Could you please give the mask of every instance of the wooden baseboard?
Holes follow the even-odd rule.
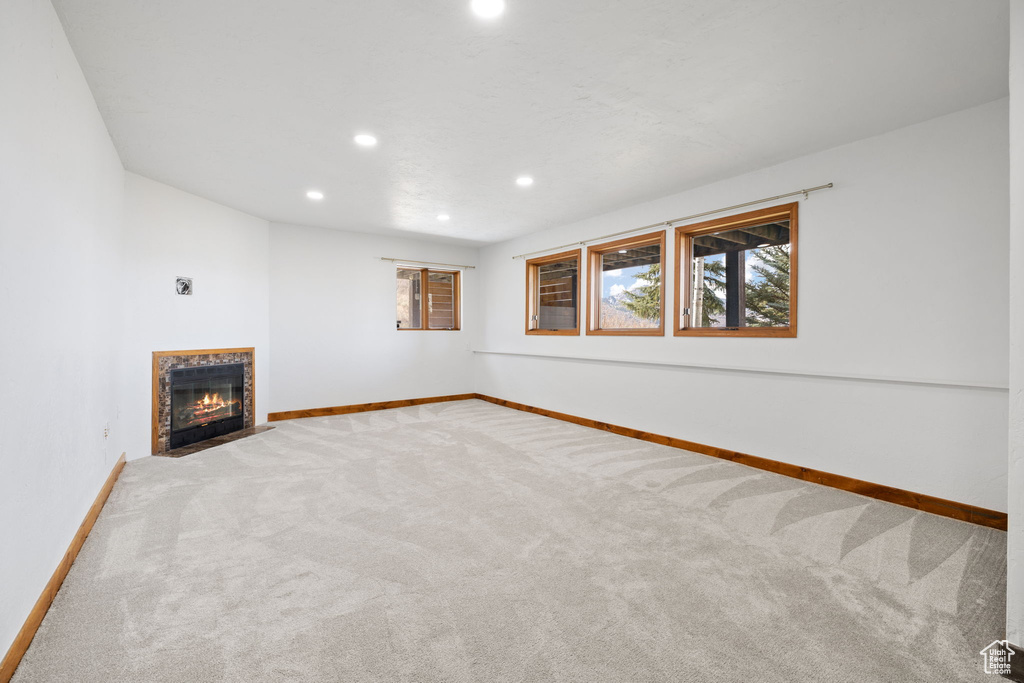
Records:
[[[0,683],[8,683],[13,676],[20,662],[30,645],[47,612],[98,517],[113,487],[125,465],[126,455],[122,453],[73,539],[68,549],[29,615],[25,623],[0,664]]]
[[[452,395],[361,404],[302,410],[268,413],[268,422],[282,421],[294,419],[340,415],[397,408],[433,403],[474,399],[479,397],[475,394]]]
[[[1006,531],[1008,519],[1007,514],[983,508],[843,476],[676,438],[651,433],[517,403],[476,393],[475,398],[503,406],[658,444],[665,445],[735,462],[759,469],[806,481],[815,483],[954,519]]]

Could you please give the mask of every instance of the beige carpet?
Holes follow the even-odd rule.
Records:
[[[1004,634],[1005,534],[723,462],[472,400],[371,413],[279,423],[278,429],[177,460],[153,457],[129,463],[13,681],[17,682],[264,681],[514,681],[831,682],[999,680],[983,674],[978,650]]]

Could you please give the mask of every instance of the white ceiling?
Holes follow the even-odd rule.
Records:
[[[404,231],[446,239],[493,242],[583,218],[1007,96],[1008,0],[509,0],[505,16],[487,23],[470,14],[467,0],[53,0],[126,169],[272,221],[372,232]],[[352,135],[365,130],[378,136],[379,147],[365,150],[352,144]],[[309,188],[322,189],[327,199],[315,204],[304,197]],[[514,185],[520,173],[537,178],[529,190]],[[452,215],[448,223],[437,222],[439,212]]]

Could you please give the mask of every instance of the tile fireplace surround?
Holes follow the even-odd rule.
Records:
[[[171,396],[169,375],[171,370],[183,368],[217,365],[231,363],[242,363],[244,367],[244,382],[245,402],[243,408],[244,428],[252,428],[255,422],[254,401],[254,347],[195,350],[161,351],[153,352],[152,426],[151,453],[155,455],[169,451],[171,425],[170,410]]]

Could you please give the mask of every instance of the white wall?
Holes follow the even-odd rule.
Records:
[[[115,403],[116,361],[120,313],[118,299],[123,169],[51,4],[45,0],[5,0],[0,11],[0,186],[0,548],[0,657],[4,655],[69,545],[121,452]],[[105,439],[102,432],[108,422],[114,433]]]
[[[125,255],[126,309],[122,363],[124,378],[120,400],[129,460],[151,454],[151,367],[153,351],[247,347],[255,347],[256,424],[266,421],[270,365],[269,326],[269,223],[134,174],[125,173]],[[194,295],[182,296],[175,294],[176,276],[193,277]]]
[[[466,270],[462,277],[463,308],[462,331],[396,331],[395,326],[395,264],[381,261],[381,256],[462,265],[475,265],[477,249],[324,229],[271,224],[271,345],[274,350],[271,367],[271,412],[474,392],[472,348],[478,323],[478,271]]]
[[[976,385],[960,387],[783,375],[571,361],[515,355],[477,354],[477,388],[480,393],[1005,511],[1006,391],[1007,368],[1007,100],[1003,100],[691,191],[481,250],[482,308],[485,314],[480,350],[683,363],[712,366]],[[575,337],[529,337],[524,334],[524,262],[511,256],[829,182],[837,185],[800,202],[799,338],[793,339]],[[675,274],[671,257],[668,261],[668,283]],[[672,309],[672,286],[668,287],[667,311]]]
[[[1009,502],[1007,624],[1007,639],[1018,645],[1024,644],[1024,0],[1011,0],[1010,104],[1010,264],[1010,338],[1009,465],[1008,480]]]

